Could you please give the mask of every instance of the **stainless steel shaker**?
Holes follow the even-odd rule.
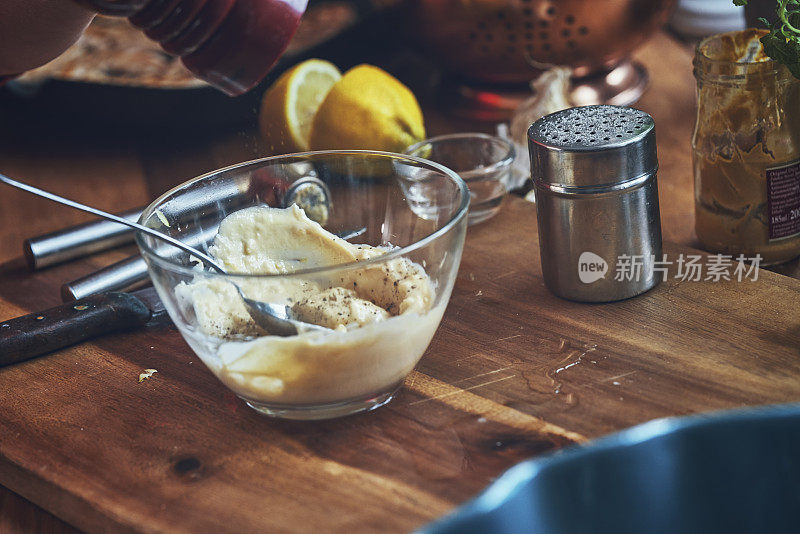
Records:
[[[532,174],[536,197],[541,260],[545,284],[555,294],[566,299],[587,302],[608,302],[632,297],[653,288],[662,278],[663,272],[655,267],[663,264],[660,220],[656,174],[658,169],[654,122],[647,113],[627,107],[602,105],[571,108],[542,117],[529,127],[528,134]]]

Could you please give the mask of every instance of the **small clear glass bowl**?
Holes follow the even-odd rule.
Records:
[[[141,232],[135,235],[154,285],[181,334],[207,367],[229,388],[256,410],[267,415],[296,419],[324,419],[374,409],[388,402],[420,359],[438,327],[452,290],[463,250],[469,201],[468,188],[455,172],[430,161],[398,154],[364,151],[324,151],[266,158],[221,169],[188,181],[161,196],[145,210],[139,222],[208,252],[221,221],[230,213],[255,205],[283,206],[293,183],[313,177],[325,182],[331,199],[324,228],[338,235],[358,233],[350,242],[386,247],[390,250],[377,258],[277,275],[224,275],[198,267],[188,255]],[[240,300],[230,294],[234,283],[245,291],[260,284],[304,283],[330,289],[354,273],[387,268],[399,262],[412,262],[426,272],[430,289],[428,305],[422,309],[345,331],[306,332],[292,337],[271,336],[255,328]]]
[[[489,219],[499,211],[510,184],[515,156],[515,148],[511,142],[499,137],[481,133],[461,133],[438,136],[422,141],[407,148],[405,154],[428,159],[455,171],[467,183],[471,198],[468,219],[468,223],[472,225]]]

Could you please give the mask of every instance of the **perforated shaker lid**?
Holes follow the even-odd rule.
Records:
[[[542,117],[530,126],[528,133],[532,177],[535,182],[566,188],[614,188],[658,170],[654,122],[649,114],[632,108],[606,105],[570,108]]]

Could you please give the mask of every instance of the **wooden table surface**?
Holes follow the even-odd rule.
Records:
[[[757,282],[682,282],[673,278],[641,297],[609,305],[582,305],[557,299],[544,288],[541,277],[534,205],[513,197],[496,218],[469,230],[462,264],[446,316],[430,348],[393,403],[373,413],[320,423],[283,422],[261,417],[238,401],[203,366],[172,327],[106,337],[0,371],[0,485],[0,532],[74,532],[73,526],[86,531],[162,532],[409,531],[440,515],[477,493],[502,471],[520,460],[659,417],[759,404],[800,400],[800,316],[794,306],[800,296],[800,282],[786,275],[761,271]],[[229,134],[201,132],[189,137],[97,135],[77,136],[43,122],[12,130],[0,124],[0,168],[4,173],[114,212],[141,205],[173,184],[223,165],[258,156],[260,149],[252,131]],[[653,115],[657,128],[662,226],[668,254],[688,253],[695,244],[689,139],[694,119],[694,90],[690,50],[660,33],[636,54],[650,69],[652,85],[637,106]],[[130,253],[127,248],[32,274],[23,265],[20,244],[24,238],[87,219],[82,214],[4,188],[0,194],[0,319],[58,304],[58,285]],[[428,105],[429,133],[493,127],[449,119]],[[139,385],[137,375],[150,366],[160,372]],[[795,274],[797,265],[788,265],[781,272]]]

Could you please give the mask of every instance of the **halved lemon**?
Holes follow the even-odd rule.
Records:
[[[309,139],[312,122],[319,107],[334,84],[341,79],[341,72],[330,62],[318,59],[309,59],[297,65],[282,75],[278,79],[267,91],[262,99],[259,117],[259,128],[269,151],[274,154],[281,154],[309,150]]]

